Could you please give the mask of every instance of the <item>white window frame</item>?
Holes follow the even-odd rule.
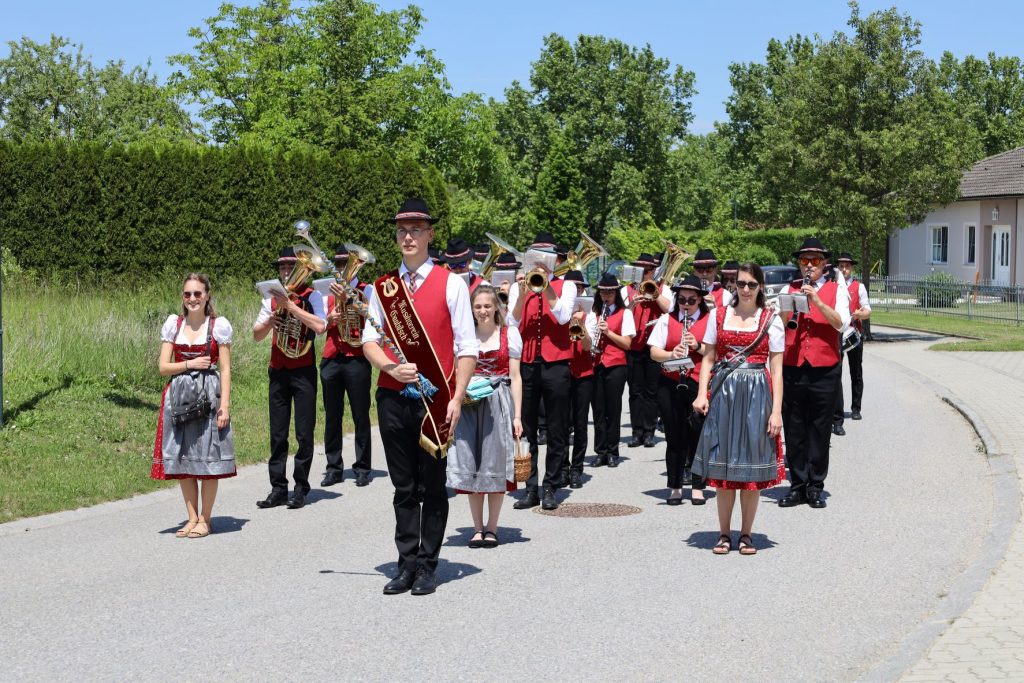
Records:
[[[964,223],[964,265],[975,265],[977,260],[977,225],[974,223]]]
[[[949,227],[947,223],[941,224],[930,224],[929,228],[927,244],[927,263],[934,265],[947,265],[949,253]],[[945,230],[945,254],[946,258],[943,260],[938,260],[934,258],[935,252],[935,236],[937,230]]]

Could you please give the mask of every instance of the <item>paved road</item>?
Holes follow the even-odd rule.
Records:
[[[268,492],[264,467],[251,467],[224,483],[215,521],[220,532],[203,540],[178,540],[172,534],[184,516],[177,491],[163,491],[128,501],[0,525],[0,678],[15,680],[220,680],[431,679],[676,680],[689,676],[743,680],[853,680],[906,650],[904,641],[937,613],[963,572],[984,556],[983,540],[993,511],[993,491],[984,454],[967,422],[918,379],[877,358],[873,345],[866,354],[865,421],[847,422],[848,436],[835,440],[827,510],[779,509],[774,503],[786,487],[765,492],[755,532],[759,555],[714,557],[715,506],[665,506],[663,449],[623,449],[627,461],[616,470],[589,468],[585,487],[567,496],[572,502],[609,502],[640,506],[642,513],[619,518],[565,519],[505,507],[498,550],[468,549],[469,514],[463,499],[453,499],[437,594],[428,597],[382,596],[381,589],[395,567],[390,484],[383,474],[365,489],[346,483],[314,494],[305,510],[256,510],[254,502]],[[375,441],[375,459],[383,469],[382,451]]]

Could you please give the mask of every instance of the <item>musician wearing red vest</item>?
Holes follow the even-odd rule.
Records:
[[[317,380],[315,346],[311,343],[307,351],[295,359],[287,356],[278,348],[277,340],[282,320],[275,312],[282,309],[303,324],[303,340],[311,342],[317,334],[322,334],[326,327],[323,297],[304,282],[288,299],[276,296],[264,300],[253,328],[254,341],[260,342],[273,331],[273,339],[270,358],[268,400],[269,404],[270,456],[268,467],[272,490],[266,499],[257,503],[258,508],[269,508],[287,504],[290,509],[302,508],[310,488],[308,477],[312,461],[316,412]],[[289,446],[288,436],[293,404],[295,431],[298,447],[294,459],[292,497],[288,498],[288,481],[286,471]],[[282,282],[287,281],[296,262],[294,250],[287,246],[275,262]]]
[[[662,369],[658,387],[659,410],[665,422],[668,505],[680,505],[683,500],[682,485],[691,484],[691,502],[695,505],[705,505],[703,480],[690,472],[703,421],[699,413],[695,415],[692,406],[697,394],[703,357],[698,351],[710,318],[708,305],[703,299],[708,293],[696,276],[690,275],[672,284],[671,289],[675,295],[675,303],[672,310],[659,318],[648,340],[652,359],[659,364],[669,360],[689,357],[694,365],[684,373]]]
[[[525,279],[509,291],[508,325],[519,327],[524,346],[520,365],[523,387],[522,420],[526,437],[529,441],[532,460],[531,474],[526,484],[526,494],[513,506],[518,510],[540,505],[538,460],[539,446],[537,438],[539,408],[543,403],[547,422],[547,431],[543,502],[544,509],[556,509],[555,491],[561,483],[559,479],[561,466],[568,452],[569,393],[571,384],[570,361],[573,355],[567,327],[573,310],[576,293],[576,285],[566,287],[563,280],[551,280],[549,269],[540,266],[549,276],[548,286],[538,294],[527,288]],[[555,245],[551,233],[541,231],[537,235],[530,249],[553,252]]]
[[[615,275],[609,273],[602,276],[597,288],[599,297],[595,301],[593,309],[587,319],[587,330],[594,341],[594,360],[595,386],[593,407],[595,431],[595,448],[597,456],[592,466],[616,467],[620,464],[619,447],[621,424],[622,395],[625,387],[627,371],[627,360],[626,353],[637,333],[632,312],[626,306],[621,295],[619,282]]]
[[[849,292],[851,319],[851,324],[845,334],[850,335],[855,329],[858,335],[863,335],[863,321],[870,318],[871,308],[868,293],[863,283],[855,279],[852,268],[857,263],[848,252],[842,252],[836,261],[839,272],[843,275]],[[861,410],[863,390],[863,342],[848,350],[843,355],[848,365],[851,383],[851,420],[862,420]],[[837,404],[832,426],[833,434],[845,436],[844,422],[845,416],[842,383],[841,371],[837,392]]]
[[[693,273],[701,282],[708,291],[716,309],[729,305],[733,298],[732,293],[716,280],[718,276],[718,261],[712,249],[699,249],[691,264]]]
[[[572,355],[569,365],[571,378],[570,385],[570,417],[573,428],[571,455],[563,462],[560,481],[567,481],[569,488],[578,489],[582,487],[582,478],[588,441],[589,421],[595,390],[593,339],[586,330],[586,319],[592,308],[592,298],[586,296],[586,284],[582,273],[577,270],[571,270],[563,277],[567,284],[575,284],[577,295],[574,312],[571,317],[583,332],[579,339],[572,339]]]
[[[658,412],[657,391],[660,366],[652,360],[647,342],[654,324],[671,306],[672,296],[667,284],[661,284],[658,299],[651,300],[640,296],[637,285],[630,286],[622,296],[631,312],[635,325],[636,332],[627,351],[627,375],[632,436],[628,446],[632,448],[640,446],[651,447],[655,446],[654,435]],[[641,253],[633,265],[643,269],[641,282],[653,279],[657,263],[651,254]]]
[[[384,587],[384,594],[411,592],[417,596],[435,592],[436,570],[448,516],[445,445],[457,426],[466,389],[475,369],[479,346],[473,322],[468,288],[461,278],[430,262],[428,245],[434,235],[433,219],[423,199],[406,199],[394,219],[396,242],[403,256],[400,268],[379,278],[370,290],[368,319],[363,331],[363,350],[368,362],[379,370],[376,398],[379,428],[391,479],[395,487],[393,503],[396,520],[395,542],[399,553],[399,574]],[[389,342],[405,355],[405,362],[400,361]],[[424,439],[431,441],[431,453],[424,449]],[[436,390],[428,398],[427,383]],[[409,384],[423,394],[413,396]],[[389,336],[384,340],[378,328]]]
[[[849,290],[824,277],[824,269],[829,253],[817,238],[807,238],[794,255],[804,278],[790,285],[786,293],[806,295],[809,313],[783,313],[787,328],[783,365],[784,392],[783,407],[787,462],[789,466],[791,489],[779,503],[782,508],[808,503],[813,508],[826,508],[823,491],[828,469],[832,417],[835,409],[835,393],[840,377],[840,334],[850,321]]]
[[[357,487],[369,485],[371,469],[371,429],[369,413],[370,407],[371,368],[362,351],[360,338],[364,320],[353,309],[343,307],[349,296],[339,284],[333,283],[327,301],[327,329],[320,369],[325,417],[324,441],[327,463],[327,470],[320,486],[329,487],[344,480],[344,466],[342,454],[342,427],[346,394],[352,414],[355,431],[355,459],[352,467]],[[348,256],[347,248],[343,244],[335,253],[334,260],[337,270],[344,271]],[[368,293],[368,285],[355,278],[349,283],[356,290]],[[348,337],[342,336],[343,327]]]
[[[730,294],[731,298],[736,298],[736,284],[739,267],[739,263],[734,260],[728,260],[722,267],[720,271],[720,279],[722,288]]]
[[[449,271],[457,275],[466,282],[471,295],[484,280],[470,269],[471,263],[474,258],[474,249],[462,239],[449,240],[446,250],[442,253],[442,258]]]

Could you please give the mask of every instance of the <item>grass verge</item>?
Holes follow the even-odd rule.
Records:
[[[117,291],[103,291],[81,286],[51,286],[21,279],[4,283],[4,428],[0,430],[0,522],[118,499],[177,484],[153,481],[149,475],[160,398],[165,381],[157,372],[160,326],[179,307],[181,282],[173,275],[158,284]],[[235,330],[233,348],[232,422],[239,466],[267,460],[269,448],[267,417],[267,365],[271,341],[253,342],[250,330],[260,302],[250,283],[213,284],[218,315],[228,318]],[[325,422],[319,393],[316,439],[321,442]],[[353,428],[346,413],[345,432]]]
[[[871,321],[876,324],[913,329],[966,338],[937,344],[930,347],[931,350],[944,351],[1024,351],[1024,329],[1011,324],[1003,324],[937,316],[916,312],[889,312],[876,310],[872,312]]]

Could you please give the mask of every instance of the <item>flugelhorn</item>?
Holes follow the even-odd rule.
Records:
[[[327,273],[335,269],[310,235],[310,223],[301,219],[294,224],[295,236],[304,240],[307,244],[293,244],[296,261],[290,274],[284,285],[290,296],[302,287],[313,273]],[[312,336],[305,325],[291,314],[283,306],[274,311],[280,320],[275,335],[275,345],[288,358],[298,358],[307,353],[312,343]]]
[[[346,288],[346,297],[336,297],[335,304],[335,311],[342,313],[338,326],[339,335],[343,341],[352,346],[362,346],[361,334],[364,318],[360,312],[360,308],[365,309],[366,299],[364,293],[355,288]],[[345,247],[348,252],[348,257],[342,272],[335,270],[335,279],[340,283],[350,283],[356,277],[359,270],[366,264],[372,264],[376,262],[375,256],[363,247],[350,243],[346,243]],[[354,305],[358,302],[364,305],[362,307]]]

